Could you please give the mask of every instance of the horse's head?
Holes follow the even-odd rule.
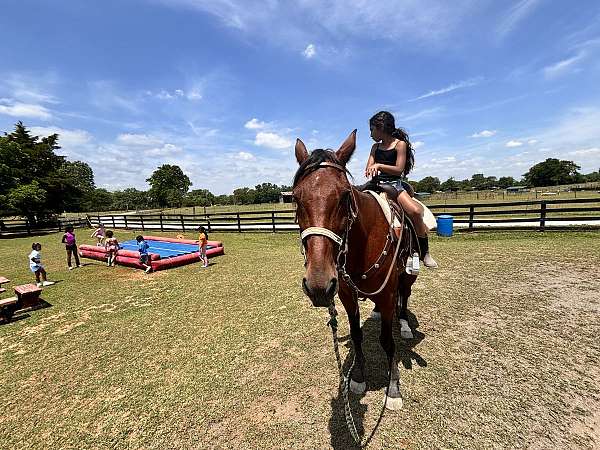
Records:
[[[337,151],[317,149],[309,155],[303,142],[298,138],[295,148],[296,159],[300,165],[294,179],[293,193],[297,206],[297,219],[302,232],[301,236],[306,258],[306,273],[302,283],[303,290],[315,306],[327,307],[331,304],[338,288],[336,260],[351,217],[353,205],[353,195],[345,167],[356,147],[356,130],[354,130]]]

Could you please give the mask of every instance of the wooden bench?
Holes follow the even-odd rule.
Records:
[[[26,284],[24,285],[17,286],[13,289],[18,299],[17,303],[20,310],[21,309],[37,305],[39,302],[39,297],[43,289],[34,284]]]
[[[0,276],[0,293],[2,293],[6,291],[6,289],[4,288],[2,288],[2,284],[4,284],[10,282],[10,280],[4,277]]]
[[[14,313],[18,309],[17,305],[18,299],[17,297],[10,297],[5,299],[0,300],[0,317],[4,319],[7,323],[10,321]]]

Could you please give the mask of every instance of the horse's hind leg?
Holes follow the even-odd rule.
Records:
[[[356,394],[362,394],[366,391],[366,386],[364,370],[365,360],[362,348],[362,341],[363,337],[362,330],[360,326],[360,312],[357,297],[352,293],[341,290],[339,294],[348,316],[351,336],[353,343],[355,355],[354,363],[352,371],[349,375],[350,379],[350,390]]]
[[[395,358],[395,346],[392,331],[393,318],[394,310],[392,306],[388,308],[382,308],[382,316],[380,342],[387,356],[389,373],[390,377],[389,384],[386,391],[387,396],[386,401],[386,408],[392,410],[398,410],[402,408],[403,403],[400,391],[400,379],[398,367]],[[390,302],[391,306],[394,303]]]

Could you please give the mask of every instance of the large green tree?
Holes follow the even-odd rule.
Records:
[[[549,158],[544,161],[532,166],[527,173],[523,175],[525,181],[527,185],[537,187],[576,183],[582,180],[582,178],[578,171],[580,167],[572,161],[560,160],[553,158]]]
[[[182,206],[184,195],[188,192],[189,188],[192,184],[189,178],[182,170],[179,166],[166,164],[157,168],[150,177],[146,180],[151,186],[149,194],[153,202],[162,207]]]

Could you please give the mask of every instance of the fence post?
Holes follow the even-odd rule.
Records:
[[[272,228],[273,232],[276,232],[275,219],[275,212],[273,211],[271,212],[272,220]]]
[[[113,215],[111,216],[112,220],[113,229],[116,228],[115,221],[115,216]]]
[[[26,226],[28,235],[31,235],[31,231],[29,219],[27,217],[26,222]]]
[[[211,226],[210,219],[210,215],[207,216],[207,221],[208,231],[211,232]]]
[[[542,201],[541,203],[540,218],[540,231],[544,231],[545,229],[546,215],[546,206],[547,206],[545,201]]]
[[[185,233],[185,226],[184,222],[183,215],[180,215],[180,219],[182,227],[182,229]]]
[[[163,226],[163,215],[161,211],[159,218],[160,218],[160,227],[162,233],[164,231]]]
[[[97,215],[97,221],[99,227],[100,221],[100,217],[101,216]]]
[[[237,213],[237,220],[238,228],[238,232],[241,232],[241,224],[240,215],[238,211]]]
[[[125,229],[128,230],[127,215],[122,216],[124,217],[124,219]]]
[[[472,204],[469,208],[469,231],[472,231],[473,229],[474,223],[473,225],[474,216],[474,212],[475,206],[473,205]]]
[[[58,231],[60,232],[62,231],[61,227],[62,229],[61,225],[62,225],[60,218],[57,220],[58,224]]]
[[[142,230],[143,231],[145,231],[143,217],[141,214],[139,217],[140,219]]]

